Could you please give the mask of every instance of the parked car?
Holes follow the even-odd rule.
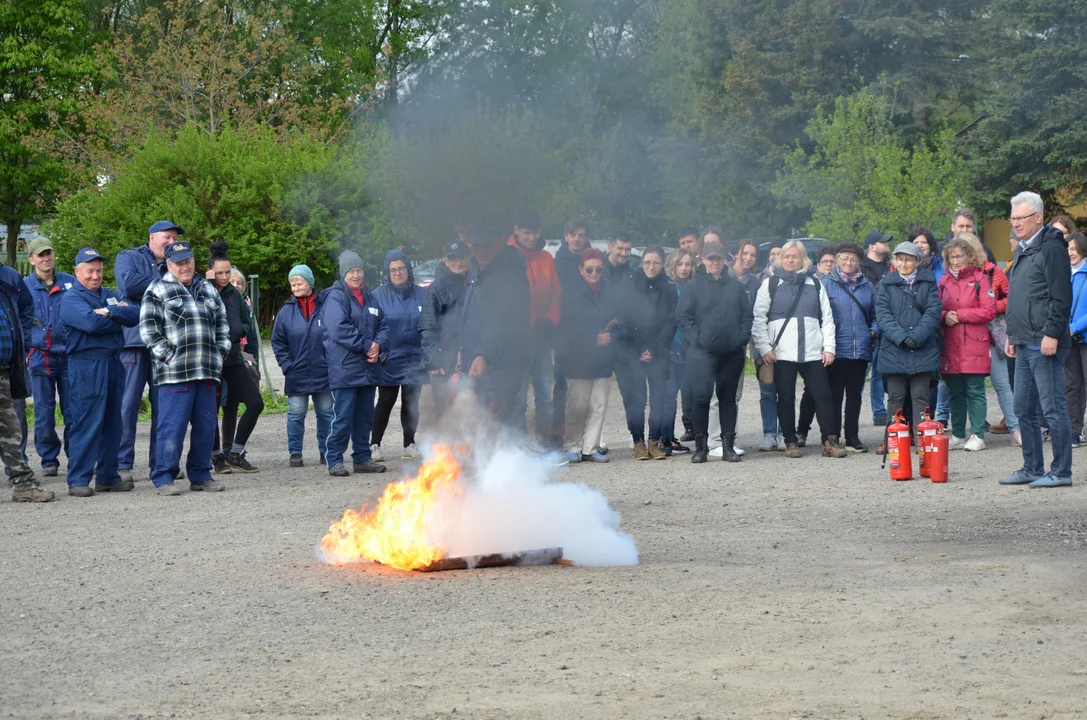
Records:
[[[776,243],[782,243],[794,240],[799,240],[803,242],[806,249],[807,253],[813,264],[817,263],[818,259],[816,255],[819,248],[824,246],[830,244],[827,240],[820,238],[794,238],[790,239],[782,238],[752,238],[758,247],[759,257],[757,267],[762,268],[767,264],[771,247]]]
[[[413,264],[413,273],[416,284],[424,288],[428,287],[434,280],[438,271],[440,263],[442,262],[441,258],[434,259],[423,261]]]

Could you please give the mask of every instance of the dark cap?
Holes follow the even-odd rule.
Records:
[[[465,257],[470,255],[470,251],[466,243],[460,242],[454,242],[447,245],[443,255],[446,257]]]
[[[168,245],[165,250],[165,260],[172,262],[177,263],[188,259],[192,259],[194,255],[188,243],[183,241],[178,241]]]
[[[95,250],[89,247],[85,247],[78,251],[75,260],[74,265],[77,266],[84,263],[96,260],[103,260],[102,256]]]
[[[716,258],[727,259],[727,254],[723,245],[717,242],[706,243],[702,251],[702,257],[705,259]]]
[[[877,243],[890,243],[893,239],[893,235],[889,234],[885,234],[878,231],[872,231],[865,236],[863,243],[864,248],[868,248]]]
[[[152,224],[149,230],[149,234],[171,230],[176,230],[178,235],[184,234],[184,230],[171,221],[165,220],[161,220]]]

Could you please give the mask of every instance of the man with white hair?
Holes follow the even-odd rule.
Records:
[[[1015,359],[1014,408],[1021,421],[1023,467],[999,483],[1010,485],[1027,484],[1031,487],[1055,487],[1071,485],[1071,429],[1066,407],[1064,365],[1071,348],[1069,326],[1072,293],[1070,261],[1062,232],[1044,224],[1042,198],[1035,193],[1022,192],[1011,199],[1011,226],[1022,244],[1012,263],[1008,298],[1006,355]],[[1046,474],[1043,442],[1037,410],[1039,403],[1049,426],[1053,453],[1051,471]]]

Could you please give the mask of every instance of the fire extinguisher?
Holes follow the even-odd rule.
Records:
[[[926,452],[926,463],[931,481],[935,483],[944,483],[948,482],[949,452],[949,438],[939,431],[932,439],[930,447]]]
[[[936,436],[942,434],[941,425],[931,417],[931,408],[926,408],[924,420],[918,424],[917,429],[918,435],[917,450],[919,457],[919,475],[923,478],[930,478],[930,465],[928,461],[928,455],[931,449],[932,442]]]
[[[905,422],[900,409],[894,416],[894,421],[887,429],[887,455],[890,465],[890,474],[891,480],[912,480],[912,459],[910,447],[910,427]]]

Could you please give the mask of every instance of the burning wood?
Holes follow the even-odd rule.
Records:
[[[443,558],[422,567],[414,568],[420,572],[432,572],[508,566],[539,566],[556,564],[562,561],[563,548],[549,548],[513,553],[467,556],[463,557]]]

